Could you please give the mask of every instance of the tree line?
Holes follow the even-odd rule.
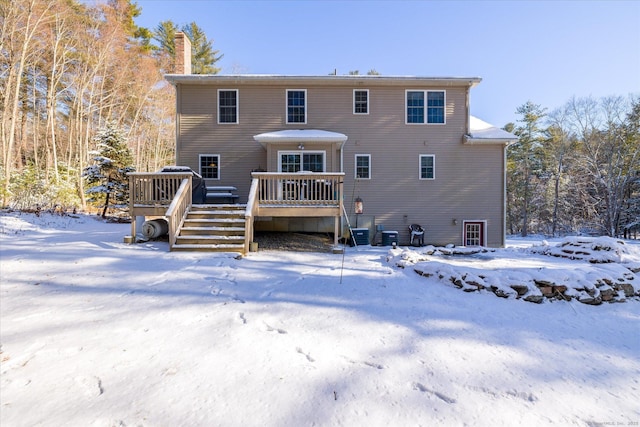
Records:
[[[2,206],[21,208],[87,207],[87,181],[83,175],[86,169],[94,164],[101,143],[99,135],[109,125],[120,129],[132,154],[131,170],[153,171],[175,160],[174,90],[163,78],[164,74],[172,71],[175,54],[173,40],[176,31],[185,31],[192,40],[192,67],[195,73],[216,73],[220,70],[214,64],[222,57],[212,47],[212,43],[195,22],[180,26],[169,20],[160,23],[152,30],[137,26],[133,20],[142,12],[132,0],[109,0],[87,4],[77,0],[0,0],[0,138],[2,142],[2,154],[0,166]]]
[[[517,108],[518,119],[516,124],[511,123],[503,128],[516,134],[519,141],[509,147],[507,153],[507,233],[526,235],[533,233],[555,236],[580,233],[622,237],[637,236],[640,232],[640,99],[611,96],[597,99],[591,97],[570,99],[562,106],[550,112],[545,108],[530,101]]]

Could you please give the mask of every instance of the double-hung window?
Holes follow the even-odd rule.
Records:
[[[368,109],[369,101],[369,90],[357,90],[357,89],[353,91],[353,114],[369,114],[369,107]]]
[[[445,91],[427,91],[427,123],[445,124]]]
[[[306,90],[286,90],[287,102],[287,124],[303,123],[302,124],[306,123]]]
[[[205,179],[220,179],[220,156],[217,154],[200,154],[199,158],[200,170],[200,175]]]
[[[445,124],[445,91],[424,91],[406,90],[406,124]]]
[[[355,179],[371,179],[371,154],[355,154]]]
[[[220,89],[218,92],[218,123],[223,124],[234,124],[238,123],[238,90],[226,90]]]
[[[435,155],[420,155],[419,165],[420,171],[420,180],[430,180],[435,179]]]
[[[406,123],[410,124],[419,123],[424,123],[424,91],[406,91],[406,106],[407,110]]]

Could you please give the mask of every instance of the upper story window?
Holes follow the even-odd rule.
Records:
[[[445,124],[445,91],[427,91],[427,123]]]
[[[369,101],[369,90],[353,90],[353,114],[369,114],[369,107],[368,109]]]
[[[420,180],[426,180],[435,179],[435,155],[420,155]]]
[[[406,104],[407,110],[406,123],[424,123],[424,91],[406,91]]]
[[[355,154],[355,179],[371,179],[371,154]]]
[[[445,124],[445,91],[420,91],[406,90],[406,124]]]
[[[238,90],[224,90],[220,89],[218,92],[218,123],[222,124],[225,123],[238,123]]]
[[[287,123],[306,123],[306,90],[287,90]]]
[[[200,168],[200,174],[203,178],[208,179],[220,179],[220,170],[219,166],[220,160],[220,156],[216,154],[200,154],[199,158]]]

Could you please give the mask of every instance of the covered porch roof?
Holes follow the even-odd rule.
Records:
[[[340,149],[348,137],[341,133],[333,132],[324,130],[310,129],[297,129],[295,130],[283,130],[259,134],[254,136],[254,140],[261,144],[265,149],[268,144],[303,143],[336,143]]]

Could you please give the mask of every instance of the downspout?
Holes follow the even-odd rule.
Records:
[[[502,227],[502,247],[506,247],[506,205],[507,201],[506,197],[507,189],[507,152],[508,142],[503,149],[503,192],[502,196],[503,196],[502,204],[503,208]]]
[[[466,111],[465,135],[470,135],[470,92],[471,86],[468,86],[466,90],[466,107],[465,105]]]
[[[175,117],[175,162],[176,166],[181,164],[178,158],[178,153],[180,153],[179,144],[180,146],[180,141],[179,137],[180,133],[180,110],[179,112],[180,98],[181,90],[179,90],[180,84],[176,82],[175,86],[175,112],[176,110]]]
[[[340,149],[340,172],[344,173],[344,145],[346,144],[346,140],[341,144]],[[342,216],[341,214],[339,224],[340,222],[340,237],[342,237],[342,230],[344,230],[344,221],[343,214]],[[343,186],[342,184],[343,193],[341,196],[343,199],[342,203],[343,201],[344,203],[344,178],[346,175],[343,178]]]

